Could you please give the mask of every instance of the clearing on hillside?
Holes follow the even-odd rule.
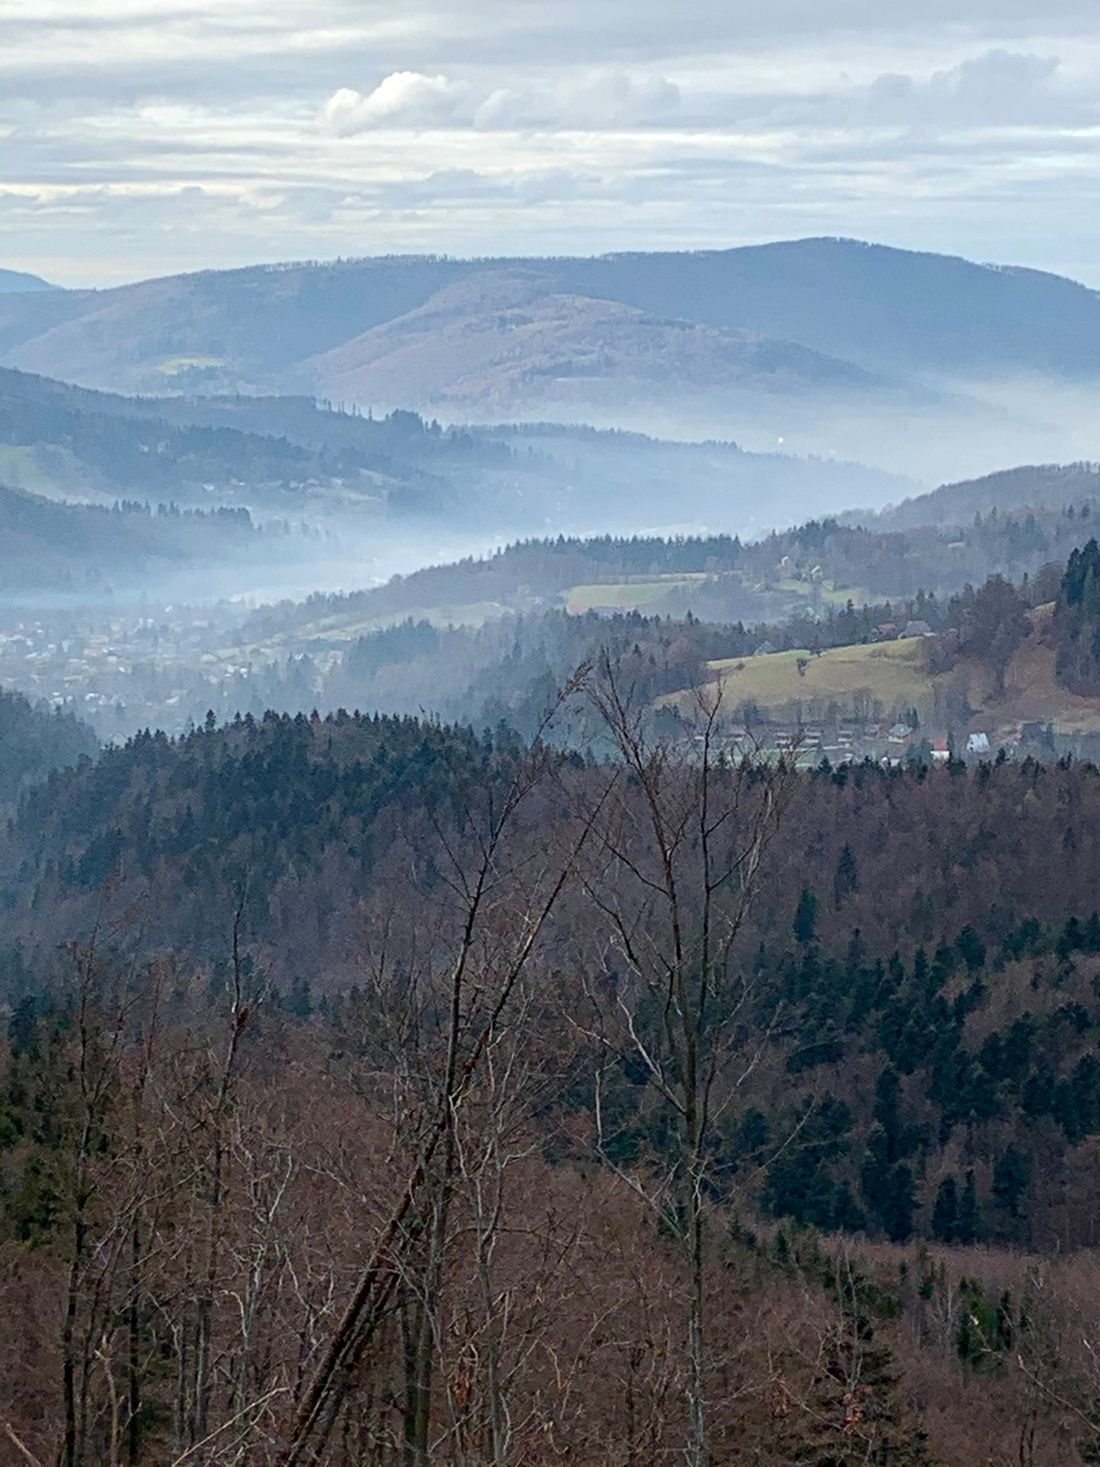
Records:
[[[711,662],[708,666],[715,682],[722,682],[725,705],[731,710],[751,702],[769,715],[782,717],[794,704],[821,703],[853,704],[859,697],[888,711],[895,708],[926,705],[934,689],[928,667],[928,639],[917,637],[888,642],[833,648],[816,655],[803,649]],[[675,705],[686,695],[673,693],[660,701]]]

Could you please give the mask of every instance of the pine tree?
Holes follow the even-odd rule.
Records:
[[[964,1187],[959,1200],[957,1228],[957,1241],[963,1244],[973,1243],[978,1239],[981,1227],[980,1212],[975,1179],[974,1170],[967,1170]]]
[[[810,888],[802,887],[793,923],[793,930],[795,937],[799,942],[806,943],[812,942],[815,938],[818,909],[818,899]]]
[[[860,890],[860,881],[857,861],[850,845],[846,842],[839,857],[834,878],[834,905],[839,909],[847,898]]]
[[[1027,1158],[1018,1148],[1010,1143],[995,1163],[992,1184],[992,1194],[997,1205],[1009,1218],[1016,1219],[1020,1213],[1020,1204],[1030,1182],[1030,1170]]]
[[[950,1243],[955,1241],[958,1233],[959,1213],[959,1203],[957,1183],[955,1177],[949,1175],[941,1183],[938,1189],[934,1206],[931,1224],[933,1236],[941,1242]]]

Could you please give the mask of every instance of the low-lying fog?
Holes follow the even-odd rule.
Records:
[[[693,442],[730,441],[749,451],[856,463],[901,475],[929,487],[980,476],[1023,464],[1100,460],[1100,383],[1067,384],[1040,377],[1010,379],[929,383],[910,392],[877,396],[784,392],[733,395],[725,393],[685,395],[624,392],[619,384],[596,384],[582,398],[570,391],[557,400],[515,406],[517,415],[644,433],[656,438]],[[463,414],[468,422],[491,420],[471,410]],[[828,507],[838,512],[851,506],[838,503]]]

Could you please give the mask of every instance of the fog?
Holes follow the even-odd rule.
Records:
[[[637,395],[614,388],[594,392],[582,405],[572,396],[528,406],[529,414],[646,434],[659,439],[699,443],[716,440],[735,443],[746,451],[861,465],[899,475],[926,487],[980,476],[1023,463],[1073,462],[1100,458],[1100,383],[1072,383],[1033,375],[929,384],[923,396],[868,398],[867,394],[790,395],[757,393],[747,397],[700,393],[692,397]],[[820,504],[815,513],[848,509],[841,489],[835,501]],[[474,413],[469,421],[490,421],[489,416]],[[516,404],[517,417],[525,416],[525,403]],[[776,505],[777,523],[789,523]],[[772,527],[757,518],[757,531]]]

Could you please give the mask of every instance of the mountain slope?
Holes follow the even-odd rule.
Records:
[[[1047,510],[1092,507],[1100,497],[1100,463],[1024,466],[984,476],[978,479],[947,484],[886,509],[873,517],[877,526],[902,529],[925,525],[948,524],[966,525],[977,515],[1024,510]],[[869,518],[865,516],[844,516],[852,520]]]
[[[666,394],[734,389],[780,393],[832,389],[861,392],[885,389],[890,385],[851,365],[790,342],[773,341],[738,329],[654,316],[636,307],[556,289],[552,279],[533,271],[501,270],[474,274],[433,294],[425,304],[301,364],[304,378],[328,396],[393,405],[414,403],[462,415],[537,416],[547,402],[571,401],[578,417],[596,396],[644,391]]]
[[[497,427],[448,433],[404,410],[382,418],[328,410],[306,397],[253,396],[134,398],[80,388],[0,367],[0,481],[58,497],[132,497],[162,502],[223,503],[326,518],[355,516],[376,526],[380,518],[413,514],[453,526],[488,528],[494,536],[643,524],[711,523],[742,532],[787,523],[840,502],[886,502],[912,483],[854,466],[744,453],[734,444],[684,444],[582,429]]]
[[[958,257],[896,249],[844,239],[814,238],[715,252],[615,256],[562,264],[563,279],[581,281],[591,295],[605,294],[641,308],[790,339],[876,370],[967,375],[1026,370],[1093,377],[1100,373],[1100,295],[1068,279],[1033,270],[977,264]]]
[[[294,367],[422,306],[439,291],[474,276],[537,279],[545,293],[621,304],[651,315],[790,341],[877,371],[961,376],[1032,371],[1089,378],[1100,372],[1100,296],[1072,281],[1035,271],[978,265],[958,258],[871,246],[848,240],[810,239],[720,251],[616,255],[589,259],[471,260],[395,257],[212,272],[161,279],[102,291],[52,292],[10,297],[0,309],[0,349],[7,363],[93,385],[126,389],[201,382],[224,386],[282,382]]]
[[[0,485],[0,595],[52,588],[82,592],[101,588],[110,578],[119,577],[132,584],[146,575],[192,561],[202,563],[240,551],[252,541],[254,530],[246,511],[150,513],[147,507],[131,503],[112,508],[68,504]]]
[[[5,269],[0,269],[0,293],[51,291],[57,288],[43,279],[33,274]]]

